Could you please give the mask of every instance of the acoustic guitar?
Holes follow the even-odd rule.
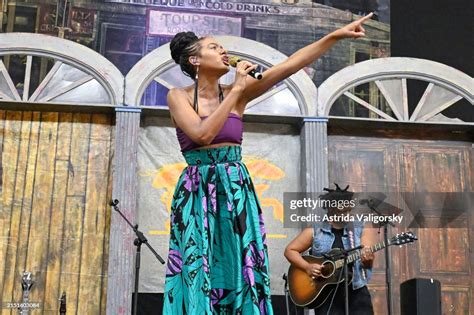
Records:
[[[332,257],[337,257],[341,249],[334,249],[322,256],[303,255],[302,258],[311,264],[322,264],[321,275],[314,279],[308,275],[306,271],[293,265],[290,266],[288,272],[288,283],[290,296],[295,305],[302,307],[317,308],[323,305],[335,288],[337,284],[344,281],[343,268],[344,262],[344,258],[329,259]],[[371,252],[376,252],[390,245],[401,245],[414,242],[418,238],[411,232],[404,232],[391,238],[387,244],[383,241],[374,245],[369,248]],[[351,263],[361,258],[361,249],[351,252],[347,257],[347,262]],[[352,275],[348,274],[350,283],[352,280]]]

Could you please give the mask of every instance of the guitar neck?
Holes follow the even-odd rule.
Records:
[[[354,251],[349,255],[347,257],[347,262],[350,263],[355,261],[361,259],[361,249],[359,249]],[[384,241],[377,243],[369,248],[369,249],[372,253],[374,253],[385,248],[386,247],[391,245],[390,243],[386,244],[385,245],[385,241]],[[344,259],[339,259],[335,261],[336,267],[337,268],[341,268],[344,264]]]

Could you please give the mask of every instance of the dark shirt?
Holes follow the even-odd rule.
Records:
[[[332,246],[332,248],[344,248],[342,240],[343,232],[343,228],[339,229],[332,227],[331,230],[332,232],[335,236],[334,242]]]
[[[373,309],[370,294],[366,286],[356,290],[353,290],[352,286],[349,286],[349,302],[350,314],[361,315],[373,315]],[[334,315],[345,315],[344,309],[345,305],[344,296],[344,283],[341,283],[335,292],[335,295],[333,303],[331,303],[333,292],[328,299],[321,307],[314,310],[316,315],[327,315],[329,306],[330,308],[329,314]],[[331,226],[331,231],[335,237],[332,248],[344,248],[342,240],[344,229],[337,229]],[[348,265],[349,272],[353,267],[353,262]]]
[[[333,250],[335,248],[343,249],[344,248],[342,240],[344,229],[342,228],[339,229],[332,227],[331,230],[335,237],[334,242],[332,246]],[[349,266],[349,270],[351,271],[353,266],[353,263],[351,263],[347,266]]]

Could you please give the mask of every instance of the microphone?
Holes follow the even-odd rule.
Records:
[[[232,67],[236,67],[238,63],[239,62],[243,60],[240,57],[236,56],[230,56],[229,59],[229,63]],[[263,77],[262,73],[259,72],[255,70],[253,70],[248,73],[248,74],[254,78],[258,80],[261,80]]]

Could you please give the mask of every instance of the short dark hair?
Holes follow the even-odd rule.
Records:
[[[336,189],[324,188],[323,190],[328,192],[324,194],[319,196],[320,200],[335,201],[339,201],[352,200],[354,193],[355,192],[348,191],[349,185],[348,185],[343,189],[341,189],[339,185],[336,183],[333,184],[336,186]]]

